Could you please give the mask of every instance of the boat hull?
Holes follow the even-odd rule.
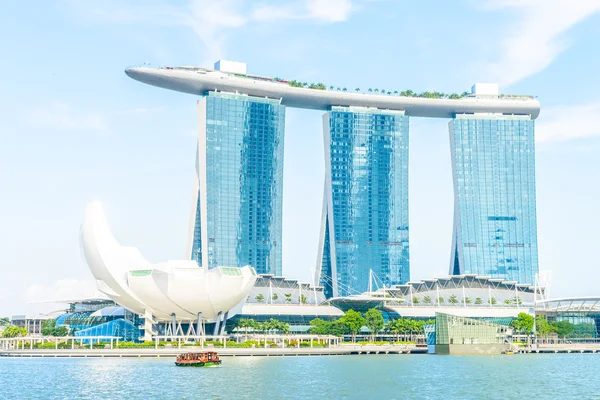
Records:
[[[184,367],[213,367],[221,365],[221,361],[211,361],[209,362],[191,362],[193,363],[187,362],[189,363],[175,362],[176,367],[177,366]]]

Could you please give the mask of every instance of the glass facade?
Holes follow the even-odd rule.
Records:
[[[453,170],[455,200],[453,250],[450,274],[478,274],[525,284],[534,284],[538,268],[538,251],[537,246],[534,127],[534,121],[528,116],[484,115],[458,115],[449,123]]]
[[[285,107],[277,100],[232,94],[210,92],[199,102],[200,124],[197,171],[199,175],[199,192],[196,206],[191,255],[203,267],[231,266],[236,267],[251,265],[259,273],[282,274],[281,257],[283,168]],[[206,226],[201,225],[206,220]]]
[[[495,324],[490,322],[440,313],[436,313],[435,334],[435,345],[484,344],[504,344],[507,338],[509,329],[506,325]]]
[[[369,288],[370,270],[375,274],[373,279],[388,286],[407,282],[409,278],[408,186],[408,135],[409,121],[403,112],[341,107],[335,107],[324,116],[326,171],[323,226],[321,230],[321,255],[317,267],[319,281],[325,288],[326,296],[343,296],[365,292]]]

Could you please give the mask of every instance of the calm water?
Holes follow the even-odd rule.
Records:
[[[226,357],[221,368],[176,368],[172,359],[18,359],[0,358],[0,399],[263,399],[455,399],[600,399],[600,354],[556,355],[470,356],[399,355],[359,356],[285,357]]]

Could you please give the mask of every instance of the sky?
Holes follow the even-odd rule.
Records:
[[[550,271],[550,297],[600,295],[600,115],[600,0],[423,0],[312,0],[78,1],[61,0],[42,2],[0,0],[0,293],[0,316],[46,312],[62,306],[42,301],[97,295],[95,284],[79,248],[79,229],[87,203],[102,200],[112,232],[123,245],[135,246],[152,262],[184,258],[193,182],[196,138],[196,97],[141,84],[125,76],[124,68],[148,63],[152,66],[196,65],[209,67],[220,58],[245,62],[250,73],[351,88],[453,92],[463,92],[476,82],[498,82],[503,93],[537,95],[543,107],[536,124],[536,166],[540,271]],[[410,248],[412,280],[448,275],[451,245],[453,198],[448,129],[446,119],[412,119],[410,123]],[[309,282],[316,262],[324,170],[321,111],[286,109],[283,216],[283,275]]]

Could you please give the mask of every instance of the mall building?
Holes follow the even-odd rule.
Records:
[[[128,76],[143,83],[197,96],[198,135],[186,259],[150,264],[136,248],[119,245],[110,232],[101,204],[97,201],[88,206],[81,233],[82,249],[101,293],[138,316],[146,339],[157,333],[155,326],[168,323],[172,332],[180,332],[177,324],[195,321],[194,330],[199,333],[220,333],[228,318],[235,316],[284,315],[274,310],[313,307],[334,307],[308,313],[311,318],[323,311],[328,318],[335,318],[346,301],[357,301],[366,291],[373,300],[380,296],[369,288],[372,275],[378,276],[385,294],[395,300],[379,302],[379,307],[395,315],[442,306],[441,299],[474,311],[476,299],[488,300],[484,293],[467,297],[461,292],[433,297],[433,303],[423,303],[433,294],[407,295],[406,290],[424,291],[431,282],[410,283],[410,239],[408,190],[409,124],[411,118],[444,118],[449,120],[455,199],[455,210],[450,272],[468,286],[472,277],[485,276],[489,286],[505,281],[518,306],[523,305],[538,271],[535,197],[534,122],[540,111],[540,102],[532,96],[500,95],[497,84],[475,84],[470,93],[456,94],[397,92],[327,90],[326,84],[309,84],[250,74],[243,63],[220,60],[213,68],[188,67],[130,68],[125,71]],[[286,106],[323,111],[325,162],[322,220],[313,285],[295,283],[282,277],[282,197]],[[432,287],[444,291],[445,280],[439,279]],[[288,284],[290,292],[271,293]]]

